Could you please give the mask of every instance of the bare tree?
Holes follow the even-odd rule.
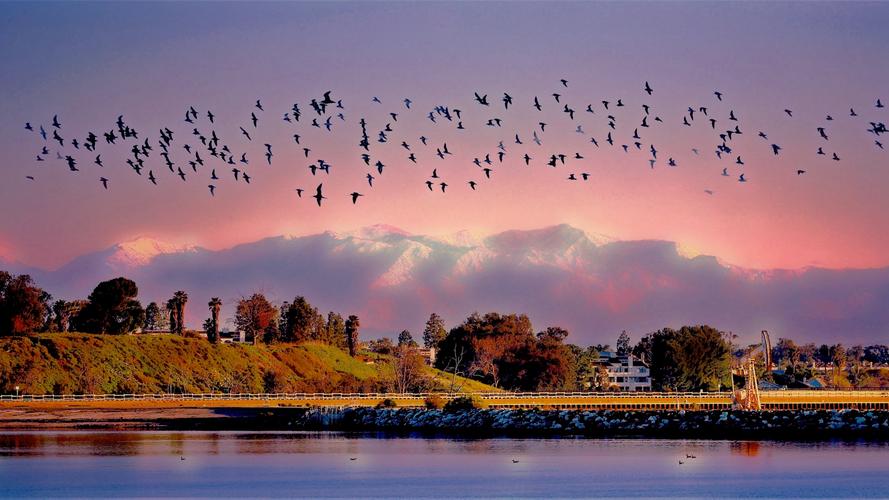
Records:
[[[423,359],[416,350],[416,349],[410,346],[404,345],[396,348],[394,355],[393,366],[394,376],[393,380],[395,392],[405,393],[419,388],[423,381],[423,374],[425,363]]]

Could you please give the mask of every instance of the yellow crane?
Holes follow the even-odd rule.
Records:
[[[750,347],[732,367],[732,384],[733,404],[735,409],[748,410],[758,410],[762,409],[757,377],[755,357],[757,353],[761,351],[763,355],[766,372],[770,372],[772,368],[771,341],[767,330],[761,330],[761,343]],[[734,375],[742,376],[745,380],[743,388],[735,388],[734,383]]]

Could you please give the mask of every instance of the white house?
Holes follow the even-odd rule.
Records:
[[[604,351],[599,353],[599,359],[594,363],[604,367],[607,371],[609,382],[621,391],[635,392],[642,391],[651,391],[651,377],[649,367],[640,359],[632,355],[618,355],[613,352]]]

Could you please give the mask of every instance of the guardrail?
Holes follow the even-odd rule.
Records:
[[[688,399],[705,400],[730,398],[732,393],[726,392],[516,392],[496,392],[454,393],[438,392],[436,393],[178,393],[136,394],[75,394],[65,395],[43,394],[0,395],[0,401],[8,402],[51,401],[227,401],[250,400],[377,400],[385,399],[402,400],[424,399],[433,395],[448,399],[463,396],[474,396],[489,400],[528,399],[625,399],[629,400],[638,399]],[[762,395],[770,399],[794,399],[802,397],[815,399],[832,398],[889,398],[889,391],[847,390],[840,391],[822,390],[789,390],[787,391],[762,391]]]

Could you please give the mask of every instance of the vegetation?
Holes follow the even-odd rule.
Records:
[[[360,318],[331,311],[325,316],[302,295],[277,307],[259,292],[237,301],[233,323],[255,346],[219,345],[221,300],[214,296],[207,304],[209,316],[203,324],[208,342],[199,339],[198,333],[185,328],[186,291],[176,291],[163,307],[154,301],[143,310],[134,281],[121,277],[99,283],[87,299],[55,300],[25,275],[16,276],[0,270],[0,336],[29,336],[24,339],[2,339],[6,348],[0,355],[0,390],[14,383],[32,392],[117,392],[214,391],[231,392],[353,390],[412,392],[427,390],[486,391],[496,388],[520,391],[593,391],[616,390],[601,353],[612,350],[608,345],[580,346],[567,343],[569,331],[554,325],[536,332],[526,314],[488,312],[483,315],[475,313],[449,331],[440,316],[432,312],[423,330],[423,346],[435,351],[436,370],[427,366],[416,341],[407,329],[397,334],[397,343],[386,336],[363,344],[359,341]],[[619,334],[611,357],[633,355],[649,366],[653,391],[721,391],[731,386],[730,366],[750,349],[733,346],[731,336],[708,325],[661,329],[643,336],[635,346],[626,330]],[[807,387],[813,382],[832,388],[889,388],[889,347],[882,345],[860,346],[797,344],[789,338],[779,338],[771,353],[778,370],[767,374],[760,358],[758,371],[769,381],[792,388]],[[34,332],[81,332],[116,335],[168,329],[178,337],[158,339],[87,337],[80,335],[30,335]]]
[[[370,356],[366,359],[356,359],[336,347],[317,342],[265,345],[211,344],[202,339],[167,335],[99,335],[72,333],[0,337],[0,394],[14,393],[14,386],[20,386],[23,393],[41,394],[126,393],[190,393],[213,392],[221,393],[264,392],[394,392],[392,358]],[[423,365],[417,381],[422,390],[449,390],[450,376]],[[490,392],[495,389],[480,383],[461,379],[461,390]]]
[[[424,399],[424,404],[427,409],[440,409],[444,408],[445,400],[440,396],[436,394],[431,394]]]
[[[453,412],[477,409],[483,409],[487,407],[487,404],[481,399],[476,396],[463,396],[450,399],[443,407],[444,411]]]

